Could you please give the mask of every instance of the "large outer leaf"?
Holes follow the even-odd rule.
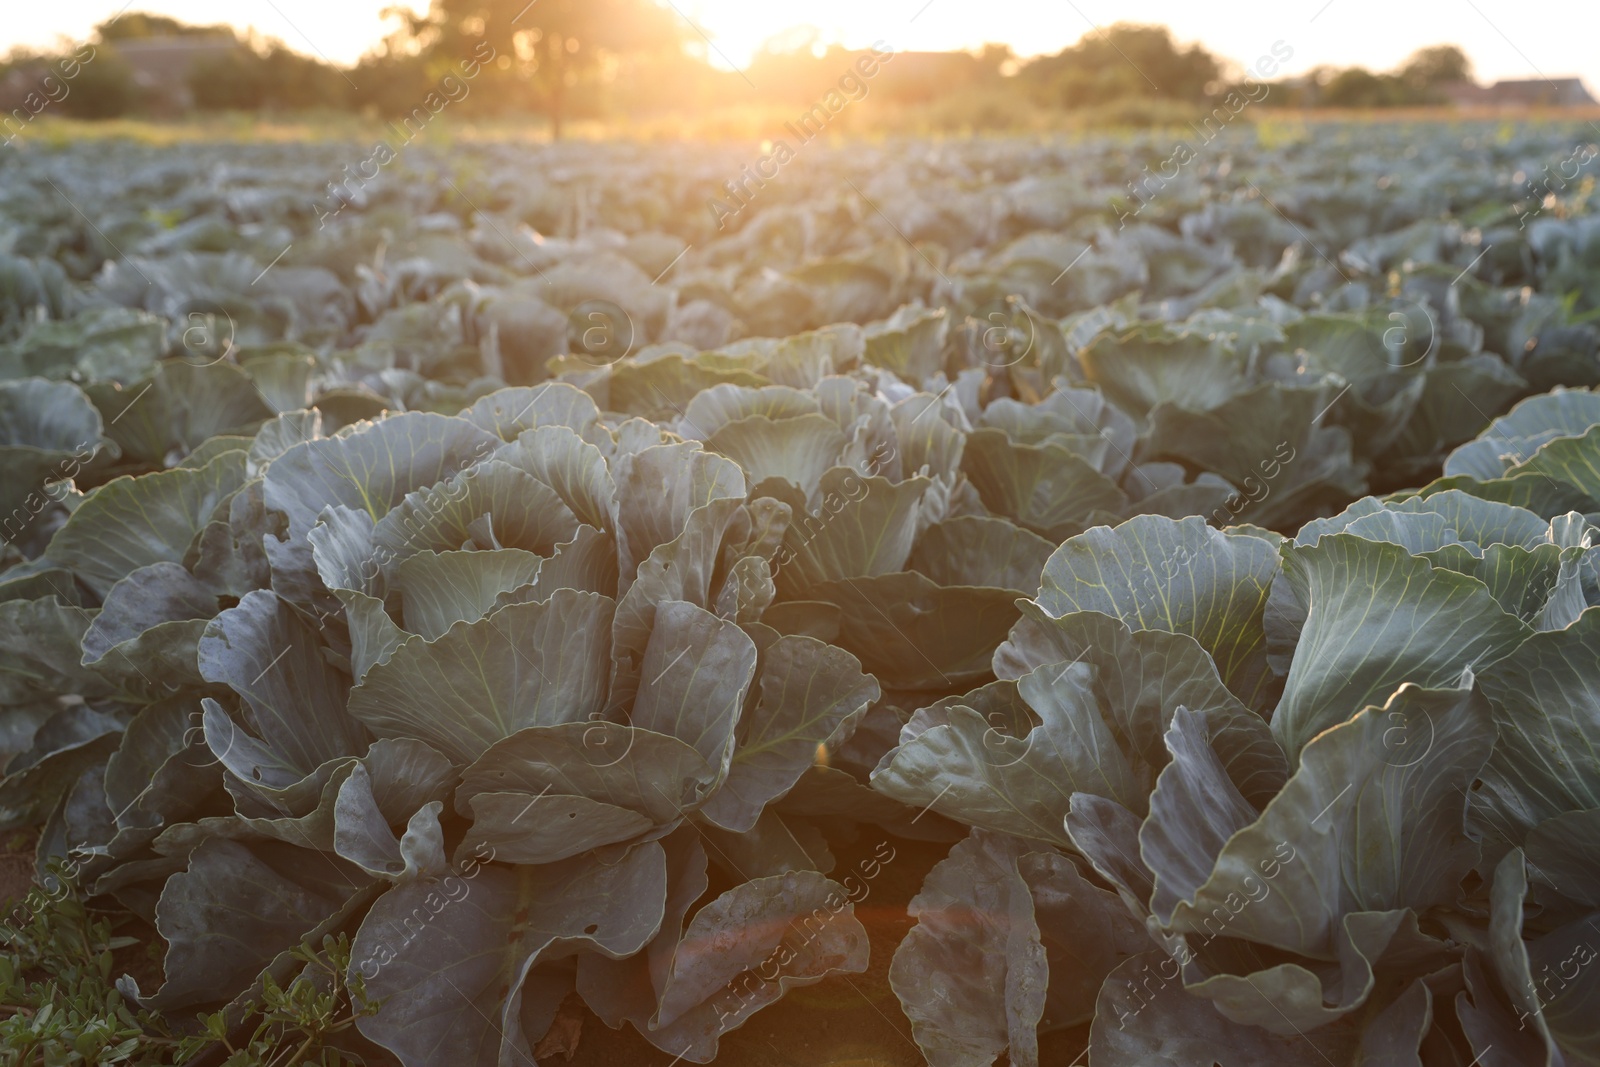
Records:
[[[1272,381],[1233,397],[1211,410],[1197,413],[1180,402],[1160,404],[1151,414],[1152,428],[1146,454],[1153,457],[1178,459],[1227,479],[1240,490],[1222,517],[1227,525],[1238,519],[1274,528],[1291,523],[1328,505],[1337,506],[1365,489],[1365,465],[1353,459],[1349,432],[1342,427],[1319,426],[1316,417],[1335,398],[1339,388],[1325,384],[1311,389]]]
[[[579,721],[604,709],[613,601],[595,594],[561,589],[549,601],[507,607],[474,623],[458,623],[434,643],[414,636],[369,670],[350,694],[349,713],[381,736],[411,736],[425,740],[456,761],[470,762],[497,741],[525,727]]]
[[[1187,993],[1178,979],[1177,961],[1156,950],[1128,959],[1111,974],[1101,992],[1091,1033],[1090,1054],[1095,1067],[1148,1067],[1155,1064],[1219,1064],[1223,1067],[1278,1067],[1285,1064],[1333,1064],[1339,1067],[1382,1063],[1387,1067],[1420,1067],[1420,1061],[1358,1059],[1362,1036],[1353,1024],[1331,1024],[1308,1034],[1281,1036],[1259,1028],[1230,1021],[1207,1000]],[[1404,1016],[1393,1021],[1395,1026],[1426,1029],[1426,1006],[1407,1004]],[[1418,1015],[1423,1026],[1415,1027]]]
[[[1044,1012],[1050,970],[1034,912],[1034,899],[1017,864],[1032,849],[1017,839],[976,830],[933,869],[907,910],[917,923],[896,950],[889,972],[890,983],[912,1025],[913,1034],[931,1067],[987,1067],[1009,1046],[1011,1062],[1021,1067],[1038,1067],[1036,1029]]]
[[[1597,956],[1592,946],[1595,918],[1592,914],[1529,941],[1524,914],[1528,885],[1526,859],[1520,850],[1509,851],[1496,867],[1491,888],[1488,957],[1517,1024],[1513,1033],[1498,1004],[1490,1008],[1476,989],[1477,1009],[1462,1011],[1464,1028],[1481,1060],[1492,1067],[1510,1066],[1512,1050],[1518,1051],[1515,1063],[1540,1067],[1595,1063],[1600,1059],[1600,1031],[1596,1027],[1596,1011],[1600,1009],[1595,987],[1585,972]],[[1502,1054],[1492,1055],[1497,1046]]]
[[[981,587],[941,586],[915,571],[826,582],[810,587],[808,598],[836,605],[841,611],[839,644],[849,650],[888,688],[951,690],[989,677],[993,652],[1019,615],[1014,591]]]
[[[1594,506],[1585,510],[1593,510],[1600,505],[1600,426],[1594,426],[1581,436],[1556,438],[1544,445],[1528,460],[1507,470],[1506,476],[1512,478],[1532,474],[1570,485],[1587,496]]]
[[[1499,479],[1511,467],[1530,459],[1541,445],[1559,436],[1581,436],[1600,421],[1600,394],[1583,390],[1557,390],[1550,393],[1527,398],[1497,419],[1473,441],[1459,447],[1446,460],[1443,471],[1446,476],[1466,475],[1485,480]]]
[[[765,805],[788,792],[819,756],[849,736],[866,710],[881,695],[877,682],[861,673],[859,661],[842,650],[809,637],[787,636],[779,638],[762,652],[758,702],[741,719],[729,775],[702,812],[706,818],[731,831],[750,830]]]
[[[857,973],[867,968],[868,938],[843,887],[810,870],[752,879],[727,891],[697,911],[669,959],[664,952],[650,961],[660,1004],[643,1035],[659,1048],[694,1062],[712,1062],[719,1038],[792,988],[812,984],[833,973]]]
[[[731,759],[735,727],[756,669],[757,655],[755,644],[740,628],[686,602],[670,601],[658,606],[654,628],[641,665],[641,688],[628,719],[634,727],[678,738],[692,746],[712,766],[725,773]]]
[[[1334,960],[1343,918],[1353,913],[1425,908],[1454,900],[1459,881],[1478,860],[1477,846],[1464,834],[1465,794],[1487,759],[1495,737],[1488,704],[1476,690],[1429,690],[1407,685],[1383,707],[1369,706],[1349,721],[1329,729],[1304,747],[1298,771],[1254,823],[1232,835],[1218,856],[1212,874],[1191,901],[1178,901],[1172,920],[1175,929],[1216,936],[1207,923],[1213,914],[1228,915],[1227,934],[1316,958]],[[1420,757],[1400,737],[1429,738]],[[1263,883],[1271,890],[1261,899],[1254,896]],[[1245,893],[1252,898],[1246,907],[1237,906]]]
[[[514,792],[483,792],[470,799],[474,827],[464,844],[479,850],[488,849],[505,862],[535,866],[561,861],[602,847],[634,839],[656,827],[650,818],[637,812],[577,796],[548,796]]]
[[[1052,852],[1037,852],[1024,855],[1017,866],[1033,896],[1035,917],[1046,953],[1050,979],[1044,1013],[1040,1021],[1041,1032],[1077,1025],[1092,1018],[1099,990],[1107,974],[1125,958],[1146,950],[1151,943],[1145,928],[1117,895],[1092,883],[1071,858]]]
[[[1600,807],[1600,666],[1595,649],[1600,648],[1600,608],[1590,608],[1568,629],[1538,633],[1481,675],[1480,684],[1493,707],[1500,740],[1484,772],[1482,788],[1473,793],[1473,821],[1486,825],[1501,839],[1515,846],[1536,826],[1563,812]]]
[[[618,961],[591,952],[578,957],[576,987],[590,1009],[613,1029],[630,1020],[641,1033],[648,1030],[683,934],[684,922],[691,908],[704,894],[708,885],[708,860],[698,829],[686,826],[659,840],[666,856],[667,892],[661,929],[642,953]]]
[[[1600,908],[1600,808],[1565,813],[1543,822],[1527,836],[1525,849],[1529,867],[1537,881],[1576,902],[1591,908]]]
[[[1162,401],[1181,402],[1198,411],[1217,406],[1245,387],[1244,360],[1217,340],[1198,333],[1169,334],[1163,326],[1146,325],[1119,335],[1108,331],[1099,335],[1079,356],[1089,380],[1099,385],[1107,397],[1128,413],[1141,418]]]
[[[410,412],[355,426],[349,433],[298,443],[272,461],[265,474],[264,495],[267,508],[283,513],[288,519],[287,539],[280,544],[269,538],[266,548],[273,561],[274,587],[308,601],[310,593],[302,584],[315,571],[306,537],[326,506],[338,504],[368,513],[376,522],[413,491],[448,479],[493,451],[500,439],[462,419],[424,412]]]
[[[147,379],[130,384],[122,395],[110,394],[103,403],[109,402],[107,434],[117,441],[125,455],[158,466],[169,462],[172,456],[183,456],[219,434],[253,433],[258,426],[275,415],[246,373],[226,361],[201,367],[178,359],[160,363]]]
[[[1597,954],[1593,942],[1596,924],[1600,917],[1592,913],[1547,932],[1526,944],[1528,975],[1537,975],[1543,990],[1540,1009],[1551,1036],[1568,1063],[1600,1063],[1600,989],[1587,972],[1587,965],[1594,962]],[[1569,967],[1580,968],[1575,974]]]
[[[1273,535],[1213,531],[1199,517],[1176,521],[1158,516],[1138,516],[1113,529],[1098,527],[1065,542],[1046,565],[1037,602],[1052,617],[1076,611],[1096,611],[1119,618],[1131,629],[1155,629],[1192,635],[1213,658],[1223,680],[1244,702],[1260,709],[1268,704],[1274,683],[1266,662],[1262,614],[1279,562]]]
[[[1466,669],[1479,670],[1510,652],[1534,631],[1503,610],[1480,580],[1435,567],[1396,544],[1372,542],[1351,534],[1331,534],[1308,546],[1284,546],[1285,573],[1301,604],[1310,606],[1272,727],[1292,758],[1316,734],[1351,717],[1366,705],[1385,700],[1403,681],[1431,687],[1454,685]]]
[[[231,841],[212,839],[201,844],[191,855],[185,872],[168,879],[156,911],[156,926],[168,944],[165,971],[167,982],[143,1003],[165,1011],[224,1000],[243,989],[278,952],[297,943],[369,881],[365,875],[336,857],[278,845],[245,846]]]
[[[847,441],[833,420],[818,412],[788,418],[772,419],[765,415],[756,415],[729,423],[712,432],[705,445],[708,449],[727,456],[740,464],[751,484],[758,484],[770,478],[781,478],[796,486],[809,500],[815,495],[825,473],[837,464]]]
[[[274,460],[266,476],[266,505],[288,516],[290,540],[305,537],[324,507],[333,503],[368,512],[376,521],[414,490],[446,480],[493,450],[499,439],[466,421],[432,413],[412,412],[394,415],[334,437],[302,442]]]
[[[743,472],[730,460],[702,451],[696,444],[657,445],[618,459],[615,464],[619,565],[623,590],[632,583],[637,567],[658,546],[673,540],[681,534],[692,511],[720,498],[744,498],[747,484]]]
[[[181,621],[208,620],[217,612],[217,598],[178,563],[162,562],[143,567],[117,583],[107,595],[100,612],[83,638],[84,662],[89,663],[104,659],[115,647],[134,640],[150,628]]]
[[[529,586],[539,576],[543,560],[533,553],[516,547],[487,551],[420,552],[400,564],[392,585],[401,598],[405,629],[430,641],[440,638],[457,622],[475,622],[491,612],[502,595]]]
[[[326,662],[317,631],[272,592],[261,590],[249,594],[235,607],[219,614],[207,627],[199,645],[199,668],[206,680],[228,685],[246,701],[249,723],[280,763],[267,778],[252,776],[270,786],[287,786],[332,759],[364,753],[369,741],[365,729],[345,712],[349,680]]]
[[[82,641],[96,619],[95,613],[81,607],[65,604],[55,594],[32,600],[17,599],[0,602],[0,705],[21,705],[37,699],[53,698],[64,693],[75,693],[86,698],[109,695],[111,687],[83,664]]]
[[[1014,590],[1030,596],[1038,591],[1042,571],[1055,548],[1052,543],[1003,519],[963,515],[931,526],[918,539],[907,567],[922,573],[941,585],[976,586]]]
[[[1179,900],[1191,899],[1211,874],[1217,856],[1232,834],[1254,822],[1258,813],[1233,784],[1224,765],[1210,743],[1201,716],[1181,706],[1175,710],[1164,740],[1173,758],[1162,771],[1150,799],[1150,814],[1139,831],[1140,856],[1156,878],[1148,906],[1159,922],[1168,923]]]
[[[580,797],[643,814],[657,825],[669,823],[700,802],[717,779],[716,770],[687,743],[677,738],[610,722],[575,722],[552,726],[527,728],[493,745],[463,773],[456,801],[458,810],[467,815],[472,798],[481,793],[521,793],[549,798]]]
[[[732,498],[716,500],[689,513],[680,532],[672,540],[656,546],[638,567],[618,606],[612,638],[612,705],[621,707],[631,700],[640,683],[640,669],[661,603],[678,600],[710,610],[713,606],[713,581],[720,562],[725,539],[736,528],[743,504]]]
[[[220,775],[206,773],[204,749],[193,727],[197,721],[195,701],[191,698],[177,697],[145,707],[129,724],[120,739],[118,749],[108,760],[104,780],[105,803],[120,827],[147,824],[152,817],[159,822],[163,814],[196,798],[220,784]]]
[[[1385,540],[1404,545],[1411,552],[1431,551],[1445,544],[1463,543],[1479,546],[1501,544],[1532,549],[1550,542],[1550,523],[1526,508],[1483,498],[1458,490],[1448,490],[1398,501],[1365,497],[1349,505],[1336,516],[1306,523],[1295,536],[1295,545],[1314,545],[1324,534],[1354,532],[1373,540]],[[1425,542],[1417,538],[1429,534],[1434,538]],[[1436,521],[1429,526],[1419,525],[1431,519]]]
[[[72,478],[103,447],[101,416],[76,384],[29,378],[16,381],[0,382],[0,524],[0,535],[12,540],[29,521],[28,499],[47,482]]]
[[[580,523],[553,489],[519,469],[497,460],[487,460],[443,482],[414,491],[375,524],[372,543],[387,575],[395,564],[423,551],[449,551],[466,547],[524,549],[545,557],[553,553],[558,544],[572,540]]]
[[[1378,463],[1393,472],[1392,477],[1419,478],[1433,472],[1446,452],[1468,439],[1486,411],[1499,411],[1528,391],[1528,383],[1516,373],[1497,354],[1480,352],[1457,362],[1443,363],[1426,369],[1422,395],[1400,433]]]
[[[785,534],[783,549],[778,556],[777,584],[780,592],[787,599],[808,598],[815,585],[832,580],[882,575],[901,571],[911,553],[928,480],[919,478],[896,483],[880,477],[860,477],[846,468],[833,468],[823,476],[819,490],[823,504],[819,510],[794,517]]]
[[[1192,637],[1159,630],[1130,631],[1123,622],[1096,612],[1079,612],[1052,619],[1035,604],[1023,603],[1023,616],[994,657],[997,676],[1015,679],[1051,663],[1083,662],[1093,667],[1092,685],[1097,702],[1131,741],[1133,751],[1153,767],[1165,766],[1167,755],[1163,739],[1175,709],[1181,706],[1202,714],[1209,722],[1208,734],[1236,787],[1254,804],[1263,804],[1278,792],[1289,774],[1286,759],[1260,717],[1248,709],[1222,684],[1212,660]]]
[[[894,457],[902,473],[938,476],[953,480],[959,471],[967,436],[956,426],[950,409],[941,405],[938,398],[921,392],[907,398],[894,406],[890,414],[895,427],[897,453]],[[893,475],[892,465],[879,466],[878,472]]]
[[[1088,523],[1096,511],[1119,512],[1129,503],[1126,495],[1088,460],[1053,440],[1036,446],[1012,443],[1001,430],[983,428],[969,434],[962,458],[962,469],[977,490],[986,507],[1053,541],[1076,532]]]
[[[552,488],[581,521],[598,529],[611,529],[616,506],[615,487],[601,450],[564,426],[541,426],[524,432],[516,441],[498,450],[493,457],[524,471]]]
[[[535,386],[500,389],[482,398],[460,413],[462,418],[507,441],[514,441],[525,431],[548,426],[567,427],[582,434],[586,438],[600,420],[600,411],[588,394],[568,384],[560,382],[546,382]]]
[[[7,776],[0,783],[0,830],[36,825],[46,818],[84,773],[108,757],[117,746],[120,723],[115,718],[79,704],[59,707],[33,731],[30,749],[13,757],[7,766]]]
[[[224,452],[199,470],[183,468],[115,480],[103,486],[80,505],[54,537],[46,555],[75,572],[85,584],[103,597],[113,584],[139,568],[159,561],[182,563],[192,542],[214,515],[219,505],[245,483],[245,458],[242,452]]]
[[[480,867],[475,863],[460,874],[422,878],[396,887],[379,899],[363,921],[352,949],[352,972],[364,976],[369,996],[383,1001],[379,1011],[358,1021],[362,1034],[394,1052],[407,1067],[432,1067],[443,1062],[461,1067],[493,1067],[510,1062],[507,1045],[539,1035],[522,1035],[518,994],[527,972],[541,959],[582,947],[617,959],[641,950],[660,928],[666,889],[666,864],[660,845],[647,842],[605,862],[591,855],[540,867]]]
[[[765,416],[775,420],[819,412],[817,397],[796,388],[778,385],[755,388],[727,383],[722,383],[703,391],[690,401],[681,420],[683,436],[690,439],[703,439],[703,435],[715,435],[723,426],[754,416]]]
[[[99,413],[80,389],[70,382],[33,377],[7,381],[0,385],[0,449],[25,448],[67,457],[81,450],[87,455],[100,440],[102,425]]]

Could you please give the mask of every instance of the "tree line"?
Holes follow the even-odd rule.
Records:
[[[707,42],[672,7],[650,0],[434,0],[425,15],[400,7],[385,10],[397,28],[352,67],[341,68],[256,35],[247,37],[224,25],[196,26],[158,15],[127,13],[96,28],[96,61],[82,71],[60,109],[63,114],[92,118],[170,112],[174,101],[151,91],[119,48],[132,54],[131,42],[178,38],[207,43],[182,77],[184,110],[274,113],[351,112],[381,117],[413,111],[458,65],[486,47],[494,57],[460,110],[479,116],[543,115],[557,136],[571,120],[705,112],[734,102],[786,107],[816,99],[859,55],[800,30],[768,43],[742,72],[714,67]],[[922,54],[885,70],[870,91],[891,104],[949,116],[949,125],[1006,128],[1022,113],[1111,111],[1136,120],[1139,114],[1172,115],[1162,106],[1212,106],[1255,75],[1250,68],[1240,72],[1198,44],[1180,45],[1165,27],[1121,24],[1091,33],[1057,54],[1020,60],[1005,46],[987,45],[978,51]],[[1391,73],[1323,67],[1297,79],[1268,82],[1272,107],[1384,107],[1443,103],[1443,87],[1471,79],[1471,64],[1458,47],[1443,45],[1421,50]],[[9,57],[0,72],[36,70],[54,57],[21,51]]]

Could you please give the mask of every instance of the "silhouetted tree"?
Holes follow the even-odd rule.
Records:
[[[1026,65],[1019,75],[1048,104],[1071,107],[1108,103],[1130,97],[1159,97],[1180,100],[1203,100],[1218,81],[1222,69],[1216,58],[1198,44],[1180,50],[1165,27],[1118,23],[1103,31],[1094,31],[1055,56],[1040,58]]]
[[[513,89],[508,98],[517,100],[517,82],[531,90],[533,102],[547,113],[554,137],[560,138],[573,91],[627,56],[659,50],[680,51],[687,27],[675,12],[650,0],[448,0],[435,0],[427,15],[413,22],[412,29],[426,56],[453,61],[471,55],[475,44],[482,42],[494,48],[494,65],[484,68],[498,88]]]
[[[97,37],[103,41],[134,40],[173,36],[234,37],[234,32],[227,25],[191,25],[171,17],[141,12],[129,12],[98,24],[95,28]]]
[[[81,69],[70,84],[70,93],[59,105],[65,115],[89,119],[104,119],[120,117],[137,111],[142,102],[142,94],[131,67],[110,44],[103,41],[93,46],[93,58],[82,64]]]
[[[1461,48],[1454,45],[1440,45],[1421,49],[1413,53],[1399,69],[1399,76],[1412,90],[1430,95],[1440,87],[1452,83],[1472,81],[1472,64]]]
[[[336,67],[296,52],[274,40],[257,49],[242,43],[229,53],[199,61],[187,77],[197,107],[203,110],[299,110],[344,108],[351,100],[350,84]]]

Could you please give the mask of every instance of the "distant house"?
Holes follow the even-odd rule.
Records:
[[[1595,106],[1596,102],[1578,77],[1564,77],[1551,79],[1499,80],[1491,86],[1481,86],[1471,83],[1460,83],[1444,87],[1443,91],[1452,104],[1458,107],[1524,108],[1533,107]]]
[[[191,72],[202,61],[233,54],[239,47],[234,37],[187,35],[118,40],[115,44],[116,52],[132,71],[147,108],[159,112],[181,113],[190,110],[195,103],[188,79]]]

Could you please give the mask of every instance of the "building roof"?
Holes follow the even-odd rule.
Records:
[[[1503,79],[1490,86],[1481,86],[1471,83],[1461,83],[1443,88],[1445,95],[1458,107],[1594,106],[1596,102],[1580,79],[1575,77],[1531,79]]]

